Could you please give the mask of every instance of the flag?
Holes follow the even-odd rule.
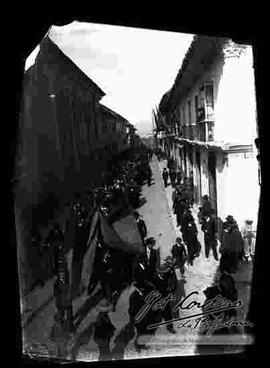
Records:
[[[169,129],[166,123],[165,119],[157,107],[156,106],[157,115],[160,126],[161,126],[161,130],[165,130],[167,133],[169,130]]]
[[[92,219],[87,244],[87,249],[84,256],[83,261],[80,283],[80,287],[84,288],[88,286],[91,276],[94,271],[94,262],[96,251],[97,244],[100,240],[109,248],[118,250],[132,257],[140,254],[144,254],[144,248],[140,240],[139,235],[136,239],[136,236],[130,236],[130,230],[128,222],[125,227],[127,229],[126,233],[129,234],[127,237],[124,232],[122,228],[121,230],[120,222],[114,227],[113,225],[109,224],[105,216],[104,216],[97,210]],[[124,240],[119,236],[118,231],[123,234]]]
[[[152,110],[154,121],[156,126],[156,130],[159,131],[163,130],[162,129],[162,128],[161,126],[158,118],[157,115],[154,110]]]

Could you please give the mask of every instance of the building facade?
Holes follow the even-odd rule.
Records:
[[[258,167],[255,140],[257,136],[256,103],[252,47],[235,43],[230,39],[201,36],[195,36],[185,57],[181,68],[170,91],[163,96],[159,108],[168,127],[167,132],[159,132],[158,137],[160,147],[172,157],[187,176],[193,178],[196,205],[200,205],[204,194],[208,194],[219,216],[222,220],[231,213],[241,225],[247,217],[251,217],[256,224],[258,211],[260,188],[258,178]]]
[[[107,161],[115,155],[128,147],[127,136],[127,121],[111,110],[109,114],[104,111],[108,108],[100,104],[101,98],[106,94],[70,60],[47,35],[42,41],[34,64],[25,72],[20,119],[18,132],[19,136],[19,142],[15,166],[15,174],[16,184],[14,188],[15,208],[19,248],[24,248],[25,243],[30,250],[31,238],[31,230],[39,228],[46,228],[73,198],[75,192],[83,192],[88,185],[98,181],[101,177],[102,171],[107,169]],[[27,252],[23,255],[28,258]]]

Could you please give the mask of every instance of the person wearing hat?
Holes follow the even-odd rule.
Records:
[[[135,212],[133,213],[139,233],[139,234],[141,238],[142,244],[145,245],[145,239],[147,235],[147,228],[144,220],[140,218],[140,216],[138,212],[137,211],[133,211]]]
[[[186,200],[183,199],[179,192],[178,193],[173,204],[174,215],[175,214],[176,214],[177,226],[179,227],[181,224],[182,219],[185,211],[186,210],[188,209],[188,205],[186,201]]]
[[[188,262],[192,267],[194,259],[199,255],[201,247],[197,237],[198,232],[197,229],[193,216],[190,210],[191,209],[189,209],[184,212],[183,218],[181,222],[181,231],[183,236],[183,240],[187,246],[188,254]]]
[[[217,222],[214,209],[211,209],[209,215],[205,217],[205,221],[202,225],[202,230],[204,233],[205,253],[206,260],[207,259],[209,259],[209,254],[211,249],[212,250],[215,260],[218,260],[217,247]]]
[[[171,251],[172,256],[175,261],[176,264],[180,271],[182,277],[184,277],[185,270],[184,266],[188,257],[187,254],[187,252],[183,241],[181,237],[177,237],[176,239],[176,243],[172,246]]]
[[[253,220],[249,218],[245,220],[245,223],[241,230],[242,238],[243,236],[244,246],[244,257],[246,262],[247,262],[251,261],[254,254],[254,250],[255,236],[253,229]]]
[[[177,291],[177,278],[175,273],[174,264],[172,257],[168,257],[160,266],[157,270],[155,281],[155,285],[157,289],[161,294],[162,298],[166,298],[170,294],[174,297]],[[172,308],[169,301],[165,306],[165,308],[161,310],[162,319],[165,321],[169,321],[173,319]],[[173,326],[173,322],[166,324],[166,329],[171,333],[176,333]]]
[[[233,216],[229,215],[223,225],[223,230],[221,236],[221,242],[220,251],[221,255],[220,264],[220,268],[221,272],[234,273],[237,271],[240,261],[243,256],[244,248],[244,244],[242,236],[239,230],[238,225]]]
[[[151,238],[146,241],[145,255],[142,258],[143,263],[145,268],[145,279],[150,282],[152,283],[160,263],[160,257],[159,252],[158,250],[153,248],[154,246],[154,242]]]
[[[168,172],[166,168],[164,168],[162,174],[162,176],[165,188],[166,188],[168,184],[167,185],[168,180],[168,176],[169,176]]]
[[[176,185],[176,186],[172,194],[172,200],[173,206],[174,208],[174,203],[177,196],[178,195],[180,195],[180,185]]]
[[[202,197],[203,199],[201,211],[201,215],[202,223],[203,223],[206,217],[210,215],[210,212],[212,208],[212,206],[208,195],[205,195]]]
[[[207,287],[203,292],[206,297],[204,305],[202,308],[202,312],[206,312],[210,310],[207,307],[208,301],[214,299],[219,296],[221,296],[231,302],[236,302],[238,298],[237,291],[234,279],[228,274],[223,272],[220,276],[216,283],[212,286]],[[224,334],[233,333],[234,328],[235,326],[225,327],[219,328],[213,331],[213,334],[217,334],[219,335]],[[223,312],[225,321],[227,321],[237,316],[237,309],[229,309]],[[210,321],[214,321],[216,317],[209,313],[208,317]],[[204,329],[201,334],[206,334],[208,329]],[[241,331],[235,331],[237,335]]]
[[[175,186],[176,174],[175,170],[172,168],[169,170],[170,182],[171,180],[171,186],[173,187]]]

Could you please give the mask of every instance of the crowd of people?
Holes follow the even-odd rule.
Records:
[[[129,323],[135,337],[135,348],[139,351],[147,349],[147,345],[138,343],[140,336],[153,334],[156,329],[148,330],[146,326],[155,323],[174,319],[171,303],[167,303],[165,308],[159,310],[137,323],[135,319],[150,291],[157,291],[164,298],[176,295],[178,286],[176,268],[180,270],[181,278],[185,279],[185,265],[193,266],[194,260],[201,254],[201,245],[198,239],[198,230],[193,215],[194,191],[192,178],[187,178],[181,170],[176,170],[174,163],[170,160],[161,175],[166,189],[169,178],[173,191],[172,200],[173,204],[172,209],[176,217],[179,233],[171,249],[171,255],[161,262],[159,251],[155,246],[155,238],[148,238],[146,223],[136,210],[139,206],[141,186],[145,183],[150,187],[152,176],[150,165],[154,152],[158,159],[164,158],[162,152],[150,150],[145,147],[140,152],[130,153],[110,163],[108,172],[103,175],[102,183],[89,186],[83,196],[76,193],[70,209],[70,215],[63,230],[57,221],[43,243],[49,258],[48,267],[55,278],[54,290],[56,310],[55,320],[66,327],[69,332],[74,331],[72,303],[78,292],[77,283],[71,284],[81,276],[83,259],[86,251],[90,227],[94,212],[98,210],[111,225],[123,211],[132,211],[141,241],[143,252],[131,258],[131,262],[118,250],[112,250],[102,239],[98,239],[94,262],[94,271],[90,279],[87,292],[89,298],[96,299],[96,285],[100,283],[103,297],[105,298],[97,323],[97,331],[104,335],[104,330],[100,326],[107,323],[113,331],[108,318],[109,311],[115,311],[117,301],[124,285],[133,285],[134,289],[129,298]],[[252,226],[252,220],[248,219],[241,232],[233,216],[228,216],[225,222],[220,222],[208,196],[204,194],[202,205],[199,209],[198,222],[204,235],[205,258],[209,259],[211,251],[216,261],[220,262],[219,266],[223,278],[236,272],[241,262],[249,262],[254,254],[254,232]],[[97,332],[96,340],[102,343],[101,347],[102,357],[108,350],[107,340],[99,337]],[[77,267],[68,267],[67,253],[69,249],[73,249],[72,262]],[[170,333],[176,333],[171,322],[165,326]],[[33,234],[33,242],[39,243],[41,240],[39,234]],[[44,279],[41,274],[37,281],[44,286]],[[72,279],[69,273],[72,268]]]
[[[102,181],[89,186],[83,194],[75,193],[74,198],[70,206],[70,213],[63,227],[59,222],[54,222],[47,236],[43,240],[37,230],[32,232],[32,246],[38,250],[38,263],[36,269],[36,285],[43,287],[48,278],[55,277],[54,289],[57,312],[55,318],[60,323],[66,323],[69,330],[73,330],[72,315],[72,301],[80,292],[77,287],[82,270],[83,259],[86,249],[93,214],[98,210],[105,218],[111,224],[118,219],[122,212],[133,211],[139,206],[141,186],[145,182],[150,186],[152,174],[149,163],[153,152],[145,147],[141,147],[140,151],[131,151],[114,158],[108,165],[108,171],[102,175]],[[111,295],[116,291],[114,287],[110,287],[110,277],[106,277],[112,265],[112,260],[116,265],[115,256],[116,251],[111,252],[101,240],[97,249],[102,248],[96,255],[100,262],[96,269],[101,272],[103,264],[105,270],[101,276],[104,293],[108,299],[112,301]],[[137,218],[138,227],[140,235],[144,230],[139,218]],[[69,249],[73,249],[72,260],[67,259]],[[91,295],[90,284],[87,293]],[[142,236],[142,242],[146,236],[146,232]],[[121,255],[117,254],[118,260]],[[134,216],[136,221],[136,213]]]

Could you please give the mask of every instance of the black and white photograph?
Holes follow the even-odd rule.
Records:
[[[75,20],[65,25],[51,25],[26,59],[24,68],[13,181],[14,208],[22,338],[22,354],[36,360],[56,360],[62,362],[83,362],[137,360],[151,358],[240,354],[254,343],[254,324],[249,313],[253,284],[261,190],[261,172],[253,44],[227,37],[79,21]]]

